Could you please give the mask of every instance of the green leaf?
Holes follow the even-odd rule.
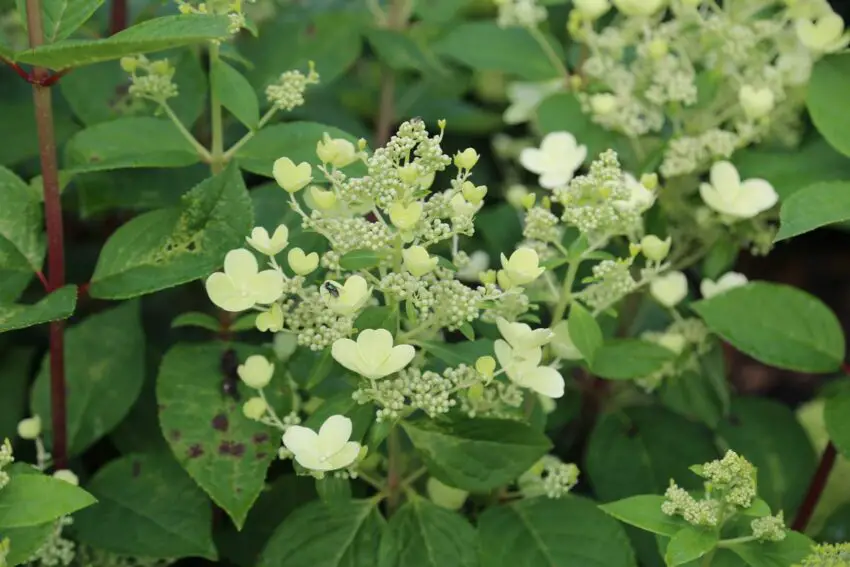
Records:
[[[732,545],[728,548],[740,557],[751,567],[794,567],[811,554],[814,543],[807,536],[790,530],[782,542],[760,542],[756,541]]]
[[[51,293],[34,305],[12,304],[0,302],[0,332],[24,328],[48,322],[69,318],[73,313],[76,305],[77,289],[75,285],[69,285]]]
[[[682,415],[700,420],[714,429],[720,420],[728,414],[730,401],[729,385],[726,376],[725,362],[723,352],[719,345],[715,345],[710,351],[700,358],[698,370],[689,369],[675,376],[669,376],[665,378],[659,391],[660,398],[666,406]]]
[[[781,226],[774,241],[779,241],[808,232],[821,227],[840,222],[850,220],[850,182],[822,182],[807,187],[795,193],[782,203],[780,215]]]
[[[98,124],[81,131],[70,140],[66,148],[66,167],[70,172],[77,173],[132,168],[155,167],[184,167],[200,162],[200,156],[169,120],[147,117],[127,117]]]
[[[203,492],[169,455],[137,455],[124,456],[107,464],[88,483],[87,488],[98,500],[98,504],[75,515],[74,529],[80,541],[95,548],[125,556],[144,557],[154,559],[192,557],[202,557],[212,560],[218,559],[212,539],[212,511],[208,500]]]
[[[391,308],[387,306],[373,306],[365,308],[362,313],[355,319],[354,326],[357,330],[383,328],[393,334],[397,331],[399,316],[397,308]]]
[[[675,534],[669,542],[665,555],[666,564],[670,567],[675,567],[703,557],[716,547],[719,538],[716,532],[692,526],[687,526]]]
[[[399,71],[419,71],[425,73],[445,74],[449,72],[436,55],[427,45],[413,37],[408,33],[387,29],[376,28],[370,31],[367,36],[369,42],[379,59],[393,69]]]
[[[818,130],[833,147],[846,156],[850,156],[850,118],[843,110],[843,100],[840,93],[845,92],[850,86],[850,80],[847,76],[850,72],[850,54],[843,53],[829,55],[821,59],[815,64],[807,89],[807,105],[811,118]]]
[[[616,380],[628,380],[648,376],[676,357],[674,352],[655,343],[639,339],[613,339],[606,342],[596,350],[591,372],[602,378]]]
[[[688,525],[682,518],[668,515],[662,512],[661,507],[665,500],[663,496],[649,494],[634,496],[598,506],[605,512],[611,516],[625,523],[653,533],[671,537]]]
[[[494,349],[493,345],[494,341],[490,339],[478,339],[478,340],[452,344],[433,341],[420,341],[419,343],[425,351],[442,361],[449,367],[455,367],[461,364],[474,365],[477,359],[482,356],[493,355]]]
[[[0,281],[2,285],[0,292],[0,301],[14,301],[27,285],[36,271],[40,271],[45,257],[45,240],[42,227],[42,207],[29,190],[27,184],[8,169],[0,167],[0,253]]]
[[[476,532],[466,519],[455,513],[442,508],[421,497],[414,497],[398,510],[391,518],[381,542],[378,567],[479,567],[476,555]]]
[[[106,39],[94,40],[66,40],[16,53],[15,61],[45,67],[56,70],[72,67],[77,67],[137,54],[159,51],[200,42],[224,39],[229,37],[229,19],[225,16],[192,14],[154,18],[124,30]]]
[[[483,418],[479,419],[459,419],[448,423],[423,420],[401,423],[413,445],[425,462],[431,474],[448,485],[474,492],[488,491],[511,482],[525,472],[551,448],[551,443],[543,434],[520,422],[508,420]]]
[[[733,401],[729,417],[719,423],[717,433],[724,445],[742,455],[758,469],[758,481],[759,495],[774,509],[784,510],[786,515],[790,517],[800,504],[816,467],[816,454],[808,437],[792,411],[784,405],[771,400],[754,398],[738,398]]]
[[[31,557],[44,545],[54,532],[55,528],[55,522],[50,522],[36,526],[32,526],[24,528],[6,528],[0,529],[0,539],[8,538],[11,545],[8,556],[5,557],[8,565],[12,566],[28,564]]]
[[[475,333],[474,329],[470,323],[466,322],[457,329],[464,335],[467,340],[471,341],[475,341]]]
[[[177,460],[190,475],[233,520],[237,528],[241,528],[252,505],[262,491],[268,466],[276,457],[280,439],[269,427],[247,418],[242,414],[242,403],[222,393],[222,379],[221,361],[226,347],[213,343],[190,345],[179,345],[172,348],[163,359],[157,380],[157,398],[160,408],[160,427]],[[259,349],[237,345],[241,361],[249,354],[257,354]]]
[[[289,157],[294,163],[307,162],[314,166],[320,165],[316,152],[316,144],[322,140],[324,132],[332,137],[345,139],[356,144],[357,140],[349,134],[337,128],[313,122],[291,122],[283,124],[277,124],[263,128],[235,154],[242,169],[271,178],[273,164],[279,157]]]
[[[317,494],[322,501],[328,504],[335,504],[351,500],[352,496],[351,484],[349,479],[332,476],[326,476],[321,479],[316,479],[315,484]]]
[[[250,313],[247,313],[240,316],[229,326],[229,330],[235,332],[242,332],[256,330],[256,319],[259,313],[254,312]]]
[[[850,388],[827,398],[824,408],[824,418],[829,437],[839,452],[847,458],[850,458]]]
[[[119,299],[139,296],[182,284],[205,276],[220,266],[227,251],[240,246],[251,229],[253,220],[250,201],[240,171],[231,164],[224,172],[203,182],[184,195],[180,207],[157,210],[140,215],[124,225],[110,237],[101,252],[92,280],[90,292],[93,297],[108,299]]]
[[[254,89],[245,77],[238,71],[220,59],[213,63],[211,70],[211,87],[214,93],[218,95],[224,107],[228,110],[241,122],[251,130],[255,130],[258,126],[259,120],[259,104]]]
[[[0,439],[15,438],[18,421],[23,418],[29,391],[29,383],[32,373],[35,349],[31,347],[4,347],[0,357],[0,382],[4,394],[0,398]]]
[[[69,36],[91,17],[104,0],[41,0],[41,8],[44,42],[48,44],[64,39]],[[27,5],[25,0],[16,0],[17,7],[24,29],[27,30]]]
[[[348,502],[329,505],[319,501],[309,503],[288,516],[275,532],[262,554],[257,567],[338,567],[375,566],[378,560],[378,549],[385,524],[376,508],[374,500],[359,501],[353,500]]]
[[[340,267],[348,271],[367,270],[378,266],[380,262],[380,258],[375,251],[368,249],[357,249],[344,254],[339,261]]]
[[[127,414],[141,391],[145,369],[145,339],[141,326],[139,303],[127,302],[114,308],[89,317],[65,332],[65,348],[67,399],[67,431],[69,452],[72,456],[80,454],[92,444],[112,430]],[[35,415],[50,416],[50,358],[45,354],[33,388],[32,408]],[[44,430],[51,433],[51,421],[43,418]]]
[[[13,470],[8,484],[0,493],[0,528],[20,528],[40,525],[70,514],[95,503],[96,499],[82,489],[65,481],[41,474],[32,474],[31,472],[17,473]]]
[[[691,304],[710,329],[739,350],[766,364],[797,371],[826,373],[836,370],[844,359],[845,343],[843,332],[835,315],[821,301],[805,292],[789,286],[763,282],[757,282],[733,289],[708,299]],[[758,317],[741,317],[741,313],[759,313]]]
[[[733,160],[742,179],[761,178],[770,182],[783,202],[797,191],[816,183],[830,181],[841,181],[850,177],[850,161],[843,155],[837,152],[820,136],[815,136],[802,143],[800,147],[789,150],[780,150],[751,147],[735,152]]]
[[[771,515],[771,510],[769,504],[760,498],[755,498],[749,508],[741,510],[741,514],[753,517],[762,517]]]
[[[474,0],[432,0],[428,2],[418,2],[414,4],[414,13],[420,17],[423,21],[431,23],[445,24],[454,18],[457,14],[465,9]]]
[[[603,345],[604,340],[601,328],[595,318],[583,307],[577,303],[573,303],[570,309],[570,315],[568,321],[568,325],[569,335],[577,348],[587,362],[592,366],[597,352]]]
[[[215,332],[219,332],[221,328],[221,323],[213,316],[209,314],[200,312],[188,312],[178,316],[171,322],[171,328],[188,327],[196,327],[201,328]]]
[[[694,464],[710,461],[718,457],[712,434],[707,428],[659,407],[633,407],[604,415],[597,423],[590,437],[586,451],[584,471],[589,478],[596,495],[604,502],[626,498],[636,494],[661,493],[668,487],[671,479],[687,490],[703,488],[701,479],[690,472],[689,467]]]
[[[595,565],[609,567],[633,567],[637,565],[629,540],[619,523],[598,509],[593,501],[580,497],[569,495],[560,499],[537,498],[521,500],[505,506],[490,507],[479,517],[479,544],[480,564],[487,567],[542,566],[562,567]]]
[[[562,73],[547,57],[543,49],[526,29],[515,27],[503,28],[498,26],[494,20],[461,23],[432,45],[436,53],[478,71],[494,70],[509,73],[528,80],[543,80],[557,78]],[[561,51],[560,46],[547,38],[556,54]]]

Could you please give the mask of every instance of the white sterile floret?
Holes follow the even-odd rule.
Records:
[[[312,181],[312,166],[306,162],[302,162],[296,165],[292,160],[286,157],[283,157],[276,160],[273,165],[273,175],[278,184],[285,190],[290,193],[295,193],[307,185]]]
[[[467,217],[471,218],[477,211],[481,209],[483,205],[483,201],[478,201],[477,203],[469,202],[462,193],[457,193],[451,198],[449,203],[454,217]]]
[[[530,248],[523,247],[518,249],[508,258],[503,254],[501,254],[501,260],[502,266],[512,285],[521,286],[532,282],[538,278],[546,269],[539,266],[539,258],[536,251]]]
[[[669,253],[673,238],[668,236],[664,241],[654,235],[646,235],[641,239],[640,244],[641,250],[645,257],[651,261],[660,262],[664,260]]]
[[[79,486],[79,479],[77,475],[70,470],[66,469],[61,469],[55,471],[52,476],[57,479],[66,482],[75,486]]]
[[[510,105],[503,113],[503,120],[508,124],[520,124],[530,120],[534,112],[541,102],[550,95],[564,89],[564,82],[561,78],[543,82],[515,82],[508,85],[506,92]]]
[[[451,510],[458,510],[463,506],[469,495],[467,491],[449,486],[445,484],[433,477],[429,477],[426,486],[427,493],[432,502],[441,507]]]
[[[384,329],[364,329],[357,337],[356,341],[346,338],[338,339],[333,343],[331,353],[334,359],[348,369],[360,375],[373,380],[379,379],[402,370],[411,362],[415,355],[415,348],[410,345],[394,345],[392,333]]]
[[[553,336],[553,332],[549,329],[545,328],[533,329],[527,324],[516,322],[510,322],[500,316],[496,321],[498,329],[503,338],[510,344],[510,346],[520,352],[535,349],[549,343]]]
[[[798,19],[795,23],[796,34],[802,44],[807,48],[816,53],[833,53],[846,47],[850,41],[850,36],[844,33],[845,27],[843,19],[833,11],[813,21],[809,19]]]
[[[748,283],[748,278],[743,274],[736,272],[728,272],[715,281],[708,279],[703,279],[700,285],[700,289],[702,296],[706,299],[720,294],[733,288],[743,286]]]
[[[20,421],[17,426],[17,432],[19,437],[26,440],[34,440],[40,436],[42,429],[42,422],[40,416],[36,415],[29,418],[26,418]]]
[[[677,271],[674,271],[658,276],[651,281],[649,286],[651,295],[661,304],[667,307],[671,308],[678,304],[687,296],[688,288],[687,277],[681,272]]]
[[[632,211],[642,213],[649,209],[654,203],[656,199],[656,195],[654,191],[648,188],[642,178],[640,181],[628,172],[623,172],[623,182],[629,193],[628,199],[614,201],[614,205],[620,212]]]
[[[456,273],[458,279],[469,282],[480,281],[480,272],[485,272],[489,267],[490,259],[489,255],[484,250],[477,250],[470,255],[468,263],[459,269]]]
[[[327,306],[334,312],[340,315],[347,316],[355,315],[371,297],[371,289],[365,279],[359,275],[351,275],[342,286],[334,281],[327,281],[321,287],[321,296]]]
[[[512,348],[505,340],[497,339],[494,344],[496,357],[510,380],[520,387],[528,388],[542,395],[552,398],[561,398],[564,394],[565,383],[563,377],[555,368],[540,365],[542,358],[542,348],[538,347],[533,349],[520,350]]]
[[[775,94],[767,87],[758,88],[748,85],[744,85],[739,89],[738,98],[739,102],[749,120],[756,120],[766,116],[772,111],[775,106]]]
[[[319,261],[319,255],[315,252],[307,254],[300,248],[297,247],[290,250],[287,256],[287,261],[291,269],[299,276],[306,276],[313,272],[318,267]]]
[[[425,248],[421,246],[412,246],[402,251],[403,261],[404,268],[416,277],[420,277],[434,270],[439,262],[436,256],[430,256]]]
[[[778,195],[770,183],[766,180],[757,178],[741,181],[738,171],[732,163],[725,161],[720,161],[712,165],[710,172],[710,183],[702,183],[700,187],[700,194],[704,202],[711,208],[719,213],[735,219],[746,219],[751,218],[773,207],[778,202]]]
[[[279,225],[275,230],[271,237],[269,235],[266,229],[262,227],[255,227],[252,231],[250,237],[246,237],[246,241],[250,246],[259,252],[269,256],[274,256],[281,252],[288,244],[289,229],[284,225]]]
[[[225,311],[236,312],[247,310],[258,304],[267,305],[276,301],[283,294],[283,277],[277,270],[268,270],[260,271],[256,258],[251,252],[245,249],[236,249],[227,253],[224,262],[224,271],[214,273],[208,277],[205,284],[206,290],[212,302]]]
[[[520,155],[520,163],[526,169],[539,175],[539,183],[542,188],[551,189],[565,185],[572,179],[576,171],[580,168],[587,156],[587,147],[583,145],[578,145],[575,137],[569,132],[562,131],[548,134],[544,137],[539,148],[525,148]]]
[[[576,10],[580,12],[583,17],[589,20],[595,20],[597,19],[609,11],[611,7],[609,0],[574,0],[573,4]]]
[[[568,323],[566,320],[560,322],[552,328],[553,336],[550,343],[551,348],[556,357],[568,360],[580,360],[584,358],[579,350],[574,343],[569,332]]]
[[[237,367],[237,372],[239,376],[246,385],[255,389],[261,389],[268,385],[272,378],[274,373],[274,364],[261,355],[250,355],[245,362]]]
[[[324,133],[322,140],[317,143],[316,153],[323,163],[332,165],[338,168],[344,167],[352,163],[358,159],[357,151],[354,144],[347,140],[340,138],[331,138],[328,133]]]
[[[407,205],[400,202],[393,203],[389,209],[389,214],[392,224],[399,229],[404,231],[412,229],[419,221],[423,212],[423,204],[417,200]]]
[[[280,332],[283,328],[284,320],[282,308],[279,304],[275,303],[271,305],[268,311],[258,314],[255,320],[255,325],[258,330],[262,332]]]
[[[333,190],[324,190],[317,186],[311,186],[305,196],[305,201],[312,209],[319,209],[323,211],[331,211],[338,204],[338,199]]]
[[[290,426],[283,435],[282,441],[285,446],[294,456],[295,461],[304,468],[312,471],[323,472],[347,468],[356,460],[361,450],[361,445],[350,440],[352,432],[352,424],[351,420],[341,415],[333,415],[328,418],[320,428],[318,433],[306,427],[295,425]]]
[[[629,16],[650,16],[654,14],[665,4],[666,0],[613,0],[614,4],[620,12]]]
[[[243,415],[247,418],[254,421],[260,421],[264,416],[268,408],[267,401],[262,397],[256,396],[248,399],[242,406]]]

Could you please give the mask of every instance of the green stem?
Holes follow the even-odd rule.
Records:
[[[752,541],[756,541],[758,538],[753,535],[745,536],[724,540],[719,541],[717,545],[718,548],[726,548],[736,544],[747,543]]]
[[[199,154],[205,163],[211,163],[211,154],[194,136],[183,124],[181,120],[176,115],[168,104],[168,103],[164,101],[159,101],[160,106],[179,131]]]
[[[277,113],[279,109],[278,107],[273,105],[263,116],[258,123],[257,128],[247,133],[230,148],[224,153],[224,161],[229,162],[241,148],[257,134],[273,117]]]
[[[530,33],[535,40],[541,47],[548,58],[555,68],[559,70],[563,76],[565,81],[568,81],[570,77],[570,73],[563,62],[554,50],[552,46],[539,29],[535,27],[528,28]]]
[[[214,86],[211,82],[210,89],[210,101],[211,115],[212,137],[210,165],[213,174],[218,174],[223,170],[225,165],[223,145],[223,114],[222,105]],[[210,66],[213,67],[218,63],[220,56],[220,45],[214,41],[210,46],[209,52]]]
[[[572,299],[572,290],[577,274],[580,263],[580,260],[576,260],[569,263],[568,270],[564,282],[562,290],[562,296],[555,309],[553,319],[553,326],[563,320],[566,310]]]
[[[401,474],[401,441],[398,426],[394,425],[390,432],[387,440],[388,458],[388,467],[387,490],[388,495],[387,504],[387,516],[391,516],[399,506],[403,485]]]

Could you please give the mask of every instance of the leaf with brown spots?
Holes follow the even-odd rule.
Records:
[[[157,398],[161,408],[159,415],[161,428],[177,460],[216,503],[230,515],[237,527],[241,528],[250,509],[263,488],[268,467],[277,454],[281,439],[271,428],[243,417],[241,403],[221,394],[221,357],[225,347],[217,343],[190,345],[177,345],[164,356],[157,382]],[[284,399],[285,380],[274,379],[266,391],[277,412],[288,413],[291,398]],[[249,356],[263,351],[253,346],[235,345],[239,361]],[[244,400],[251,396],[244,385],[240,383]]]

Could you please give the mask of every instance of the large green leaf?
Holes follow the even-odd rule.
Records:
[[[689,470],[689,466],[718,458],[711,433],[708,429],[659,407],[634,407],[604,415],[597,423],[590,437],[585,457],[585,471],[597,496],[604,502],[630,497],[636,494],[661,493],[668,487],[671,478],[687,490],[701,488],[702,481]]]
[[[251,172],[271,178],[274,161],[282,157],[287,157],[296,163],[308,162],[315,166],[320,164],[316,152],[316,144],[323,139],[323,134],[327,133],[334,138],[342,138],[356,143],[354,137],[334,127],[312,122],[292,122],[283,124],[276,124],[262,129],[236,153],[236,158],[241,167]],[[314,170],[314,177],[319,180],[320,172]]]
[[[451,422],[439,422],[424,420],[401,423],[415,448],[426,463],[431,474],[448,485],[471,491],[487,491],[512,482],[528,469],[551,448],[551,443],[543,434],[520,422],[508,420],[490,419],[462,419]]]
[[[0,302],[0,332],[24,328],[56,320],[66,319],[72,315],[75,308],[77,296],[77,286],[69,285],[51,293],[34,305],[26,305],[14,303],[6,303]]]
[[[659,390],[660,399],[667,407],[685,416],[697,419],[713,428],[729,412],[730,398],[729,384],[726,375],[725,360],[722,348],[717,344],[707,353],[700,358],[698,370],[689,369],[676,376],[669,376],[665,378]]]
[[[670,567],[674,567],[688,563],[704,556],[716,547],[719,538],[717,533],[713,530],[691,526],[686,526],[673,536],[667,546],[665,557],[666,564]]]
[[[717,432],[724,445],[739,453],[757,467],[759,495],[774,509],[784,510],[787,516],[791,515],[802,501],[810,479],[816,468],[816,455],[808,437],[792,411],[785,406],[770,400],[754,398],[740,398],[733,400],[730,416],[718,425]]]
[[[538,498],[518,501],[509,505],[490,508],[479,517],[479,552],[482,567],[540,567],[544,565],[554,567],[632,567],[637,565],[629,540],[619,523],[598,509],[593,501],[581,497],[568,496],[558,499]]]
[[[795,567],[812,552],[814,542],[804,535],[797,532],[789,531],[782,542],[761,542],[755,541],[733,545],[728,548],[740,557],[751,567]]]
[[[239,121],[252,130],[257,128],[259,120],[259,103],[253,87],[241,73],[220,59],[214,62],[211,68],[211,83],[213,92],[217,94],[223,106],[233,114]]]
[[[620,380],[628,380],[647,376],[659,370],[667,363],[676,358],[676,353],[655,343],[639,339],[611,339],[596,349],[591,367],[591,372],[605,379]]]
[[[603,336],[601,328],[595,318],[583,307],[579,303],[575,303],[571,306],[568,324],[569,334],[581,354],[589,365],[593,365],[596,354],[603,345]]]
[[[11,548],[6,558],[8,565],[13,566],[27,564],[29,560],[47,541],[55,530],[55,524],[53,521],[39,525],[22,528],[3,528],[0,532],[0,538],[9,538]]]
[[[41,0],[40,4],[41,8],[44,42],[49,44],[64,39],[70,35],[91,17],[104,0]],[[27,5],[26,0],[16,0],[18,10],[25,28],[27,27]]]
[[[782,203],[780,214],[781,226],[774,240],[779,241],[808,232],[817,228],[836,223],[850,220],[850,182],[822,182],[807,187],[795,193]]]
[[[374,566],[378,564],[378,550],[385,523],[376,508],[375,500],[351,501],[329,505],[319,501],[313,501],[288,516],[275,532],[262,554],[257,567],[345,567]]]
[[[377,567],[478,567],[478,561],[476,554],[476,533],[473,527],[460,515],[440,507],[420,497],[414,497],[397,511],[391,518],[388,524],[386,533],[382,539]]]
[[[103,248],[93,275],[90,292],[93,297],[118,299],[138,296],[185,283],[207,275],[220,265],[227,251],[240,246],[251,229],[253,218],[250,200],[239,170],[232,164],[222,173],[203,182],[183,196],[181,206],[146,213],[130,221],[113,234]]]
[[[139,303],[127,302],[117,307],[89,317],[65,332],[66,385],[67,391],[67,431],[69,454],[79,455],[93,443],[108,433],[127,415],[140,392],[144,378],[144,364],[145,340],[140,320]],[[51,421],[45,418],[50,415],[50,357],[46,354],[33,387],[32,408],[34,413],[42,416],[46,432],[51,432]]]
[[[40,203],[33,196],[26,183],[5,167],[0,167],[0,243],[0,301],[14,301],[27,285],[35,272],[41,270],[45,254],[45,241],[42,225],[42,209]]]
[[[40,525],[94,504],[97,500],[84,490],[65,481],[49,476],[19,470],[12,470],[11,478],[7,486],[0,491],[0,528],[20,528]]]
[[[197,163],[201,160],[198,154],[170,121],[151,117],[128,117],[97,124],[76,134],[69,142],[66,148],[66,169],[74,173],[132,168],[153,167],[183,167]]]
[[[625,523],[656,534],[667,536],[672,536],[688,525],[682,518],[671,516],[662,512],[662,506],[665,501],[664,496],[647,494],[634,496],[606,504],[600,505],[601,509],[611,516]]]
[[[454,60],[475,70],[493,70],[506,72],[524,79],[535,80],[553,79],[559,76],[561,72],[547,57],[543,49],[526,29],[518,27],[501,28],[494,21],[465,22],[455,27],[433,45],[435,52],[443,57]],[[556,53],[560,50],[560,46],[551,41],[552,48]]]
[[[807,106],[811,117],[818,130],[831,145],[846,156],[850,156],[850,117],[844,110],[844,100],[842,95],[850,86],[850,54],[844,53],[829,55],[823,58],[815,64],[807,89]]]
[[[57,70],[72,67],[78,67],[135,54],[159,51],[194,43],[224,39],[230,36],[229,30],[230,22],[226,16],[217,16],[194,14],[163,17],[152,19],[131,27],[105,39],[93,40],[66,40],[24,51],[15,54],[16,61]]]
[[[177,460],[220,507],[228,513],[238,528],[242,527],[251,507],[263,489],[267,468],[277,455],[279,437],[269,427],[243,416],[241,403],[222,391],[222,381],[226,378],[222,371],[222,359],[225,349],[221,344],[204,344],[175,346],[164,356],[157,380],[157,397],[161,429]],[[243,355],[256,354],[258,350],[241,346],[236,350]],[[248,397],[246,388],[241,398]]]
[[[782,368],[806,372],[831,372],[837,369],[843,360],[845,351],[845,340],[840,324],[835,315],[821,301],[805,292],[789,286],[763,282],[755,282],[695,303],[690,306],[703,318],[708,327],[739,350],[764,363]],[[757,313],[752,317],[741,317],[741,313]]]
[[[212,540],[212,510],[205,494],[169,455],[138,454],[124,456],[111,462],[101,469],[87,485],[87,489],[98,499],[98,504],[75,515],[74,529],[80,541],[96,548],[127,556],[176,559],[195,556],[215,560],[218,556]]]
[[[841,454],[850,459],[850,389],[845,389],[827,399],[824,408],[824,420],[830,439]]]

